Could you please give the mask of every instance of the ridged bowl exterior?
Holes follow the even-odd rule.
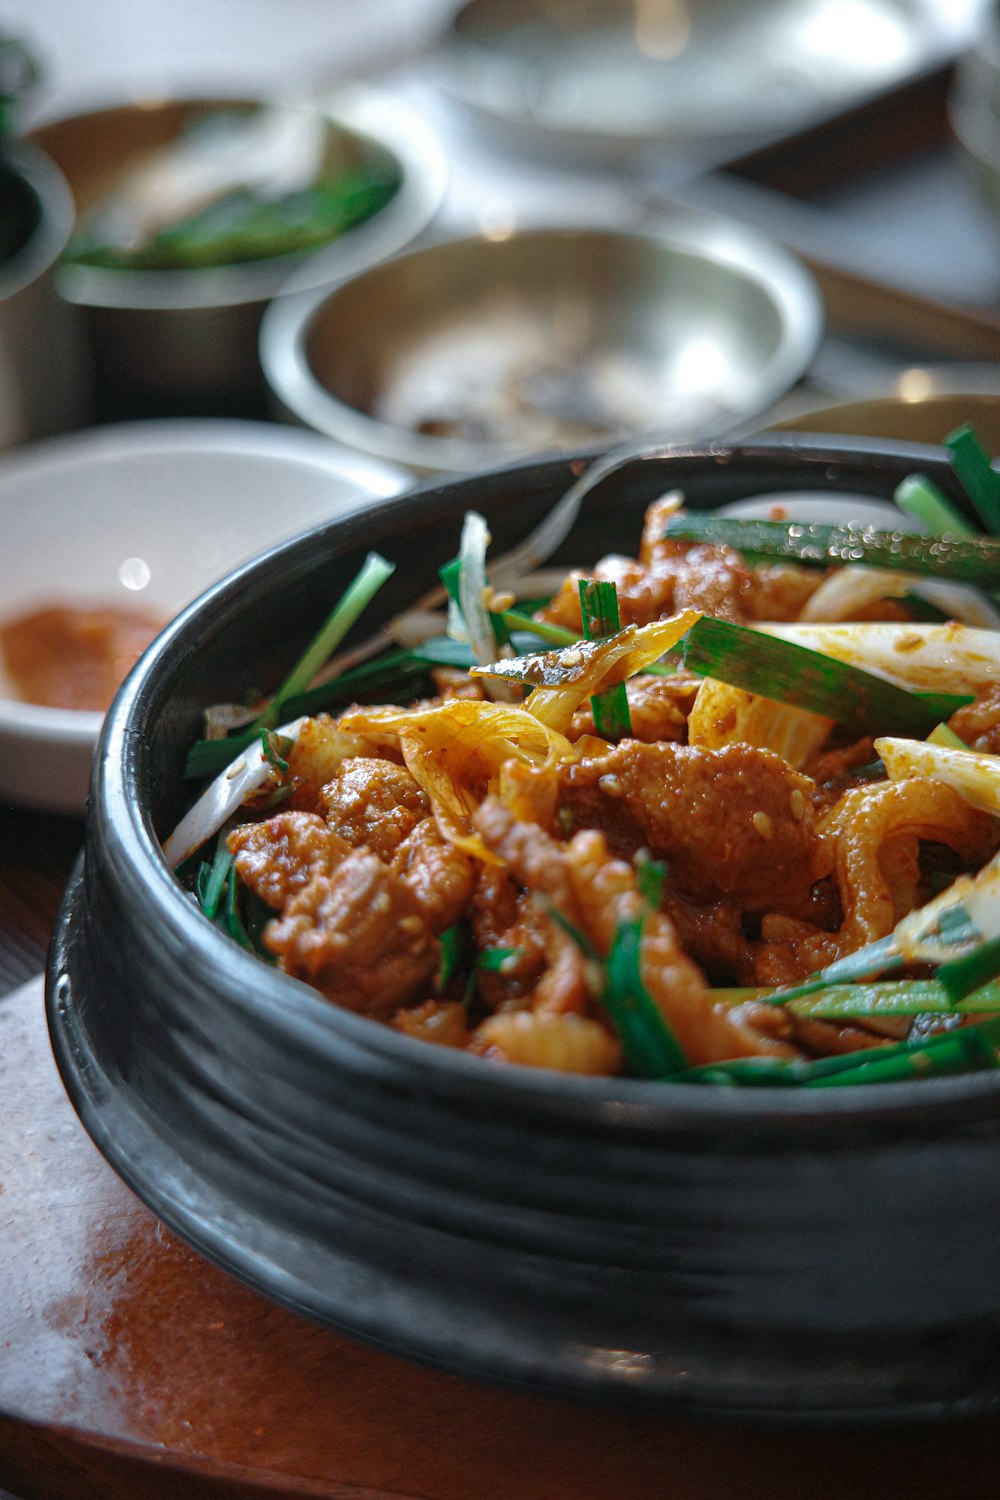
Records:
[[[995,1074],[819,1093],[712,1090],[504,1068],[415,1041],[340,1009],[235,947],[202,917],[168,869],[157,847],[185,802],[179,769],[204,705],[277,680],[371,546],[401,563],[377,609],[387,615],[421,592],[454,549],[463,512],[472,505],[488,517],[498,552],[524,532],[565,490],[582,463],[560,457],[427,488],[273,550],[214,589],[169,628],[131,676],[108,716],[97,760],[84,863],[67,893],[50,959],[47,1002],[57,1063],[84,1124],[111,1163],[157,1213],[208,1256],[279,1301],[362,1339],[458,1372],[549,1393],[758,1420],[855,1420],[989,1411],[1000,1403],[1000,1082]],[[837,489],[885,496],[917,467],[958,495],[946,458],[933,448],[869,451],[796,437],[734,448],[677,451],[638,463],[595,493],[562,556],[578,562],[634,546],[645,504],[679,485],[694,505],[713,505],[759,491]]]

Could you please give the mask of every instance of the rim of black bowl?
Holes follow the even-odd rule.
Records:
[[[207,631],[205,618],[212,616],[211,633],[220,632],[274,576],[322,544],[329,559],[362,545],[376,547],[397,529],[402,507],[410,517],[444,508],[459,517],[472,501],[455,502],[456,492],[478,491],[597,457],[599,452],[524,460],[474,476],[425,484],[389,501],[362,507],[265,552],[203,593],[157,638],[121,688],[105,720],[95,762],[89,815],[116,869],[129,871],[129,883],[154,918],[164,923],[165,941],[191,950],[261,1026],[309,1048],[335,1051],[344,1044],[410,1076],[416,1062],[436,1094],[464,1093],[474,1081],[479,1104],[566,1118],[602,1106],[628,1126],[687,1130],[783,1122],[829,1129],[854,1116],[897,1129],[903,1116],[931,1127],[945,1115],[993,1115],[1000,1106],[1000,1072],[993,1070],[932,1079],[811,1091],[772,1087],[729,1089],[617,1077],[583,1077],[514,1065],[493,1066],[478,1057],[411,1038],[383,1024],[334,1005],[305,984],[263,964],[224,935],[195,908],[166,861],[148,812],[136,794],[151,733],[180,659]],[[863,474],[881,478],[884,499],[903,475],[917,469],[929,474],[960,503],[962,493],[946,450],[927,445],[879,442],[794,433],[731,444],[668,446],[651,450],[642,460],[684,466],[756,465],[780,489],[827,488],[852,492]],[[675,472],[662,489],[670,489],[683,474]]]

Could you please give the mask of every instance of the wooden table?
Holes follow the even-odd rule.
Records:
[[[83,818],[38,813],[0,802],[0,997],[41,970],[60,896],[83,841]]]
[[[0,1034],[0,1487],[28,1500],[297,1495],[353,1500],[604,1500],[667,1496],[674,1500],[894,1500],[996,1500],[1000,1420],[979,1420],[921,1429],[775,1430],[705,1426],[648,1413],[612,1412],[545,1400],[474,1384],[368,1349],[273,1306],[186,1247],[137,1201],[97,1154],[65,1098],[48,1049],[39,978],[10,989],[25,967],[38,967],[56,901],[80,840],[79,822],[0,808]]]

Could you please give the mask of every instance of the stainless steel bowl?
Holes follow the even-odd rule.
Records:
[[[307,258],[280,256],[245,264],[197,270],[125,270],[64,264],[57,280],[64,299],[85,309],[100,380],[123,390],[138,387],[156,395],[195,402],[238,397],[258,389],[257,336],[263,307]],[[405,246],[423,229],[436,211],[444,192],[445,168],[436,140],[422,121],[394,99],[352,85],[321,105],[360,157],[377,145],[397,159],[402,185],[386,207],[309,259],[303,286],[326,285]],[[194,109],[264,101],[200,98],[130,103],[59,119],[37,127],[32,136],[60,167],[69,182],[79,213],[88,209],[140,155],[174,140]]]
[[[317,294],[280,298],[266,311],[261,330],[261,363],[282,413],[362,451],[406,465],[418,473],[467,472],[510,457],[652,432],[674,442],[715,437],[761,413],[799,379],[813,357],[823,326],[821,299],[808,273],[782,250],[733,222],[679,214],[664,219],[655,232],[633,233],[571,228],[524,230],[505,237],[454,240],[406,253]]]
[[[804,6],[800,0],[653,0],[469,0],[452,16],[445,31],[442,85],[475,117],[524,147],[605,159],[654,145],[688,149],[710,143],[732,149],[736,143],[792,130],[949,60],[968,38],[970,2],[961,0],[946,5],[928,0],[854,0],[850,6],[822,0]]]
[[[90,382],[84,331],[78,313],[62,301],[55,287],[56,266],[73,228],[73,201],[63,176],[38,148],[21,142],[7,145],[0,160],[0,191],[6,223],[14,213],[25,216],[24,238],[0,265],[0,450],[71,428],[86,417],[89,408]]]
[[[1000,213],[1000,3],[990,0],[983,12],[980,26],[972,44],[958,62],[949,95],[949,111],[952,128],[965,153],[983,200],[994,213]]]

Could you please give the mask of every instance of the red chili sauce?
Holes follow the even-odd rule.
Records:
[[[53,606],[19,617],[0,626],[0,647],[8,680],[18,698],[37,705],[87,711],[106,711],[122,679],[166,622],[142,610],[112,606],[84,608]]]

